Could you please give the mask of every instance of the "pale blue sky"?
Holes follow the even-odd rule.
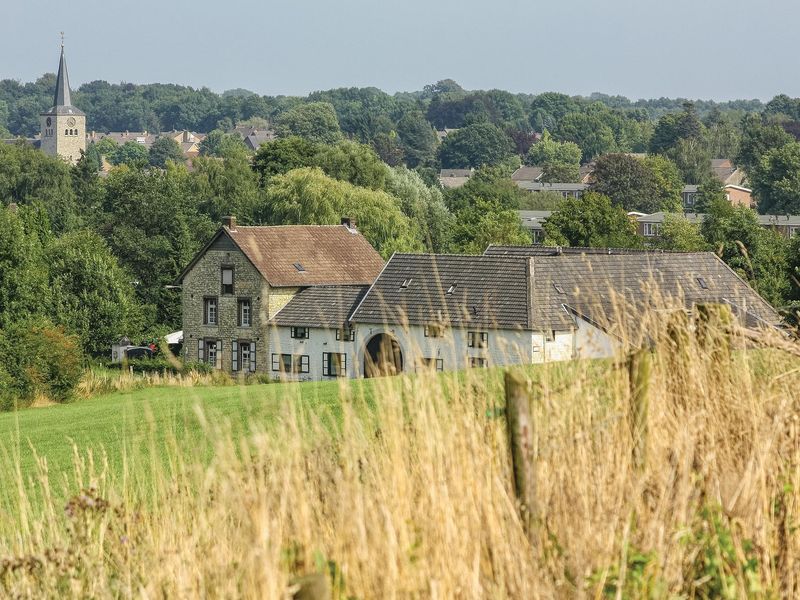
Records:
[[[631,97],[756,98],[768,99],[780,92],[800,97],[796,32],[800,16],[798,0],[499,0],[283,0],[0,0],[0,77],[28,81],[57,68],[59,30],[65,30],[68,62],[73,87],[90,80],[179,83],[220,91],[241,86],[263,94],[300,94],[341,86],[376,86],[389,92],[420,89],[426,84],[450,76],[469,89],[498,88],[522,92],[558,91],[582,95],[597,91]]]

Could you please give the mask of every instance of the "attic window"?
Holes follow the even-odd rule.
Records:
[[[293,265],[298,272],[304,272],[305,270],[305,269],[301,263],[297,262]]]
[[[553,286],[556,292],[560,294],[565,294],[565,292],[563,288],[559,285],[555,283],[553,283]]]
[[[697,281],[701,288],[704,289],[708,289],[708,286],[706,280],[702,277],[697,277]]]
[[[412,281],[412,278],[406,278],[408,279],[404,279],[400,286],[401,289],[407,289]]]
[[[446,294],[448,295],[452,295],[454,292],[457,286],[458,285],[454,283],[447,289]]]

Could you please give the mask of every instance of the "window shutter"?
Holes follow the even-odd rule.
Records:
[[[340,355],[341,363],[341,371],[340,375],[344,376],[345,374],[346,376],[347,368],[347,355],[343,353],[343,354]]]
[[[238,301],[237,304],[237,326],[242,326],[243,301]]]
[[[323,376],[328,376],[329,374],[329,366],[330,354],[328,353],[323,353]]]
[[[216,361],[215,368],[219,369],[221,368],[222,358],[223,347],[221,339],[217,339],[217,344]]]
[[[250,371],[255,373],[256,369],[256,343],[251,341],[250,346]]]
[[[231,345],[232,367],[232,371],[239,371],[238,358],[238,341],[234,340]]]
[[[280,358],[278,354],[272,354],[272,370],[275,371],[279,371],[280,369]],[[252,353],[251,355],[251,365],[252,363]]]
[[[204,362],[205,358],[205,354],[204,341],[203,339],[199,339],[198,342],[198,358],[199,362]]]

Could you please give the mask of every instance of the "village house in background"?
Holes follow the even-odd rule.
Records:
[[[464,185],[470,179],[474,172],[474,169],[441,169],[439,175],[439,180],[440,184],[443,188],[450,189],[458,188]]]

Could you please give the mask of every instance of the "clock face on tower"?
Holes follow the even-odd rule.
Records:
[[[67,125],[71,127],[73,127],[74,126],[76,122],[75,118],[71,117],[69,117],[67,121]]]
[[[49,127],[51,126],[52,122],[52,121],[51,117],[47,117],[46,121],[46,125]]]

